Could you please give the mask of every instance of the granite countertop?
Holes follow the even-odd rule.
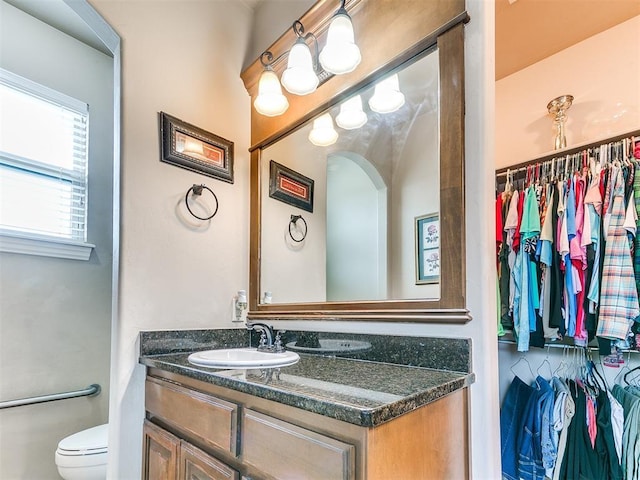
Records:
[[[475,378],[474,373],[469,373],[348,358],[300,353],[300,361],[293,365],[276,369],[215,369],[191,365],[187,359],[189,353],[183,351],[179,353],[151,354],[142,354],[139,361],[146,366],[170,372],[306,410],[360,426],[371,427],[392,419],[471,384]]]

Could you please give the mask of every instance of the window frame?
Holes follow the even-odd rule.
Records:
[[[0,252],[42,256],[87,261],[96,245],[87,242],[88,228],[88,188],[89,144],[86,145],[87,154],[84,179],[85,200],[84,205],[84,240],[71,239],[53,235],[19,231],[0,225]],[[87,116],[87,143],[89,136],[89,109],[86,103],[55,90],[18,75],[10,71],[0,68],[0,83],[14,89],[74,111]],[[0,152],[1,162],[9,167],[24,168],[35,174],[46,174],[56,169],[36,160],[25,159],[7,152]]]

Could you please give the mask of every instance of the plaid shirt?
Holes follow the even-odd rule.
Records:
[[[610,207],[611,216],[606,236],[605,252],[601,284],[600,311],[598,320],[597,335],[601,337],[624,340],[634,319],[640,314],[632,259],[624,223],[625,217],[624,179],[620,168],[612,167],[610,181],[613,186],[613,197]]]

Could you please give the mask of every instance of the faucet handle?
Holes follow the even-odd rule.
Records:
[[[260,338],[259,343],[259,349],[262,349],[267,347],[267,336],[265,331],[263,330],[261,330]]]
[[[284,352],[285,350],[283,346],[281,335],[285,331],[277,331],[274,343],[274,348],[275,352]]]

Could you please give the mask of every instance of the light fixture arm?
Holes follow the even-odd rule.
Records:
[[[298,19],[292,23],[292,29],[298,38],[307,43],[310,38],[314,48],[312,57],[314,70],[317,74],[319,70],[319,51],[317,37],[311,32],[307,32],[305,35],[305,29],[303,24]],[[261,54],[260,61],[264,68],[273,68],[272,66],[284,57],[289,54],[290,50],[287,50],[281,54],[275,59],[271,51],[267,50]]]
[[[313,63],[313,69],[317,74],[319,70],[319,51],[317,37],[311,32],[305,33],[304,25],[298,20],[295,20],[292,25],[292,29],[298,38],[303,40],[304,42],[308,44],[308,40],[311,39],[314,48],[312,57]]]
[[[261,63],[265,69],[272,69],[272,65],[277,62],[290,52],[285,50],[281,55],[274,59],[274,57],[271,51],[267,50],[261,54],[260,59]]]

